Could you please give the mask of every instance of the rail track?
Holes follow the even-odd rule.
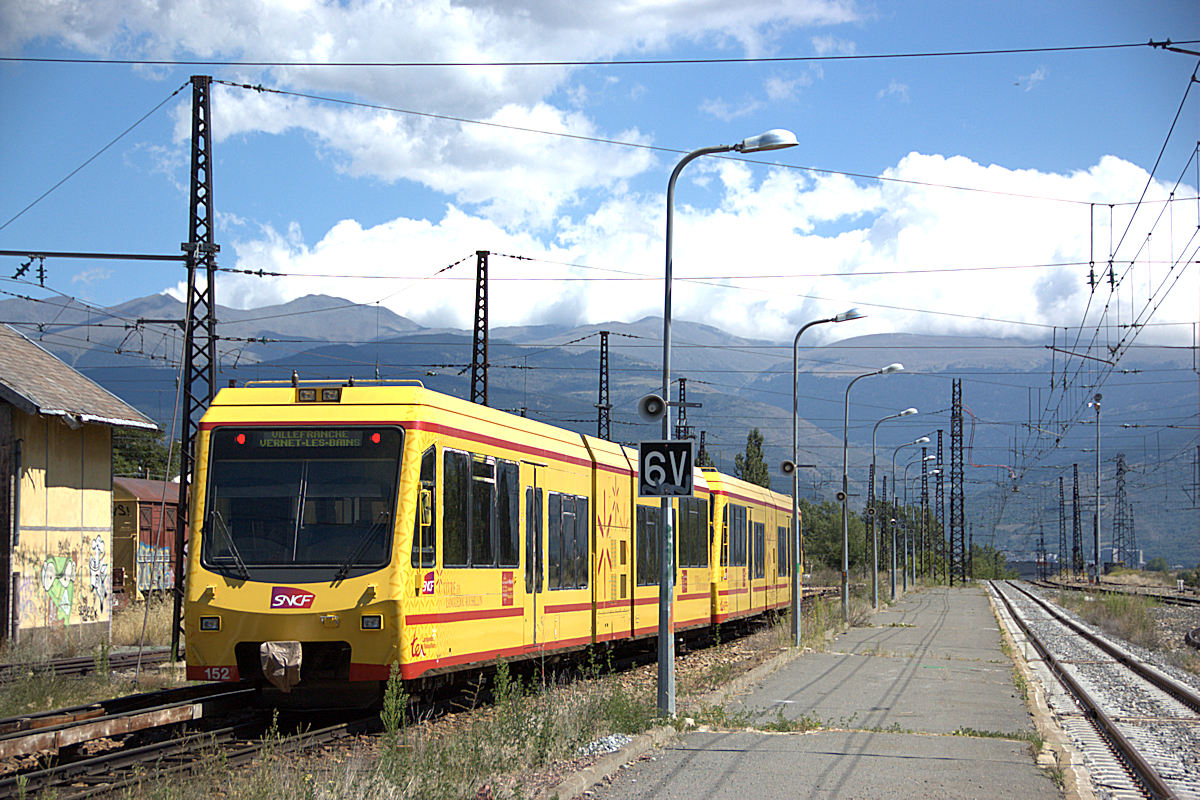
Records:
[[[1029,644],[1035,648],[1043,665],[1065,689],[1064,693],[1047,686],[1048,701],[1082,753],[1097,786],[1109,797],[1200,798],[1200,698],[1200,691],[1156,667],[1148,665],[1121,646],[1087,628],[1031,592],[1014,583],[994,581],[990,584]]]
[[[1200,607],[1200,595],[1187,592],[1178,592],[1158,590],[1145,587],[1124,586],[1113,584],[1081,584],[1049,580],[1036,580],[1029,583],[1044,588],[1060,590],[1080,591],[1094,593],[1130,595],[1149,598],[1164,604],[1192,607]]]
[[[300,712],[289,713],[279,720],[279,736],[269,736],[273,725],[272,712],[255,703],[256,687],[249,684],[201,684],[0,720],[0,798],[31,796],[50,790],[58,800],[70,800],[113,793],[145,778],[147,765],[153,764],[157,780],[193,769],[199,759],[220,748],[223,762],[234,766],[247,763],[268,747],[277,752],[306,749],[316,744],[379,729],[378,716],[347,713],[335,725],[324,724],[328,711],[318,727],[311,725],[318,717]],[[442,696],[422,702],[417,712],[423,718],[436,718],[447,711],[462,707],[461,698]],[[611,666],[618,670],[633,668],[657,657],[652,649],[640,648],[612,659]],[[712,631],[682,633],[682,652],[712,645]],[[805,590],[805,600],[838,593],[837,587],[811,587]]]
[[[6,664],[0,665],[0,686],[25,676],[46,674],[79,676],[109,670],[132,669],[140,663],[143,667],[160,664],[170,660],[169,648],[156,647],[146,649],[141,652],[110,652],[105,657],[89,656],[55,659],[43,661]]]

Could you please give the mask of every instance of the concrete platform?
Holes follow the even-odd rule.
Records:
[[[833,641],[828,652],[803,654],[723,705],[728,719],[749,719],[747,730],[690,732],[617,772],[610,785],[595,788],[588,797],[621,800],[628,798],[887,798],[988,798],[1011,796],[1029,800],[1062,797],[1053,780],[1036,766],[1028,742],[1018,737],[1033,734],[1032,720],[1013,681],[1012,660],[1001,651],[1001,636],[983,588],[931,588],[903,597],[892,609],[876,614],[870,627],[852,628]],[[817,720],[822,729],[807,733],[774,733],[763,728],[781,718]]]

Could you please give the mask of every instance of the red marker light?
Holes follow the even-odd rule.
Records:
[[[246,442],[246,435],[243,433],[238,433],[235,438],[235,441],[240,445],[244,445]]]
[[[381,441],[381,435],[378,431],[371,434],[370,439],[373,444],[379,444]]]

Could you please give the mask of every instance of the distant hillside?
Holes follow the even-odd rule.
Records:
[[[928,434],[927,452],[935,456],[939,430],[949,473],[951,382],[962,380],[965,509],[972,533],[1024,557],[1032,553],[1043,534],[1052,552],[1058,548],[1058,477],[1065,477],[1070,536],[1073,464],[1080,465],[1081,527],[1090,533],[1094,475],[1094,419],[1086,409],[1095,372],[1075,374],[1074,389],[1056,408],[1044,413],[1052,381],[1062,382],[1063,357],[1041,342],[896,333],[857,337],[799,351],[799,463],[817,465],[801,471],[801,495],[829,500],[840,486],[845,424],[852,508],[862,509],[873,431],[880,479],[893,488],[921,449],[896,447]],[[217,308],[221,387],[229,381],[287,380],[295,369],[303,378],[416,379],[437,390],[464,398],[469,395],[472,331],[426,329],[385,309],[322,296],[308,296],[289,303],[251,310]],[[1111,538],[1116,454],[1125,453],[1126,488],[1139,544],[1146,553],[1193,565],[1200,560],[1193,468],[1196,449],[1197,383],[1189,350],[1138,347],[1103,386],[1102,540]],[[660,438],[658,425],[645,424],[634,413],[638,397],[661,388],[662,319],[646,318],[631,323],[497,328],[490,331],[489,404],[587,433],[596,433],[600,331],[609,331],[612,437],[628,443]],[[707,325],[673,322],[672,375],[687,379],[688,422],[699,432],[719,465],[730,470],[752,427],[761,429],[777,490],[791,491],[776,467],[791,453],[792,343],[744,340]],[[154,295],[98,312],[72,303],[0,302],[1,317],[169,428],[172,419],[182,335],[176,324],[138,321],[180,319],[184,306],[166,295]],[[904,363],[904,372],[856,381],[846,410],[849,381],[893,362]],[[911,405],[920,414],[875,424]],[[910,498],[919,495],[920,480],[911,480]],[[912,464],[908,477],[919,478],[919,463]],[[948,509],[949,474],[942,485]]]

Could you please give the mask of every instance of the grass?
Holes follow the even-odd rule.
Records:
[[[1074,593],[1063,593],[1060,602],[1082,618],[1109,634],[1120,637],[1126,641],[1150,649],[1159,649],[1161,645],[1156,624],[1151,610],[1157,603],[1154,599],[1134,595],[1116,594],[1104,594],[1082,597]]]
[[[169,645],[172,611],[170,601],[152,600],[149,605],[140,602],[132,604],[113,615],[111,644],[99,634],[82,637],[73,636],[70,631],[55,632],[43,641],[23,640],[14,645],[6,644],[0,654],[0,663],[29,665],[28,671],[5,685],[0,693],[0,718],[86,704],[128,694],[155,690],[175,685],[176,681],[165,673],[143,670],[136,684],[129,673],[119,674],[109,670],[109,657],[113,647],[135,646],[140,638],[144,617],[148,621],[146,646]],[[96,671],[84,676],[57,676],[48,662],[55,658],[92,655]]]

